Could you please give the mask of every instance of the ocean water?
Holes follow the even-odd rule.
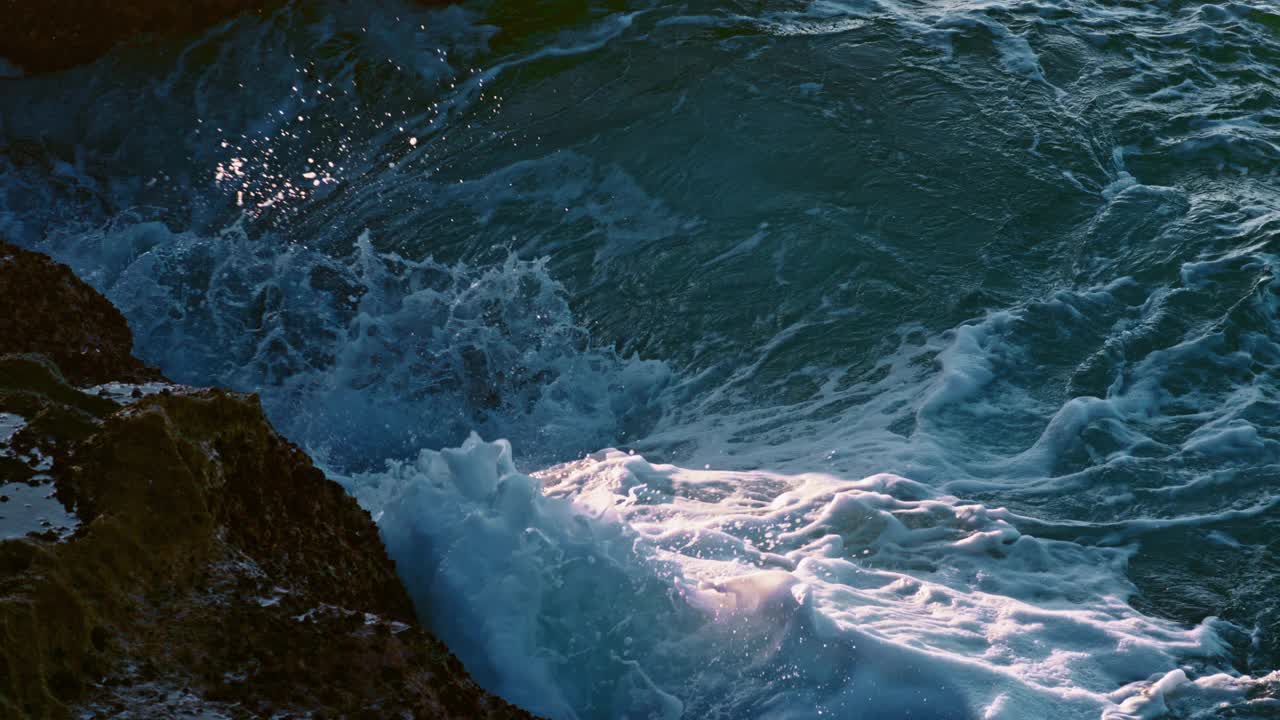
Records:
[[[257,391],[273,421],[371,510],[420,610],[484,686],[548,718],[1280,718],[1280,52],[1280,10],[1271,0],[817,0],[474,2],[434,9],[386,0],[362,5],[319,1],[221,25],[200,38],[132,47],[58,76],[0,78],[0,236],[65,261],[127,314],[142,356],[178,381]]]

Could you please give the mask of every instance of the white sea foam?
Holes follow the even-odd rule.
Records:
[[[409,259],[376,249],[370,233],[360,235],[346,257],[338,258],[272,238],[251,239],[239,223],[211,236],[173,232],[161,224],[146,222],[76,234],[66,247],[49,248],[109,297],[128,317],[142,356],[178,381],[196,385],[213,383],[259,393],[277,427],[321,457],[339,445],[343,462],[354,465],[410,453],[416,447],[459,443],[472,428],[513,437],[545,452],[544,459],[574,456],[644,429],[671,372],[664,364],[591,347],[584,330],[573,321],[562,286],[549,276],[545,260],[523,261],[512,256],[494,268]],[[92,389],[122,399],[135,388],[111,385]],[[138,387],[140,394],[163,388],[159,385]]]
[[[182,387],[170,383],[155,381],[156,382],[136,383],[111,382],[83,388],[81,392],[106,398],[123,405],[147,396],[177,389]]]
[[[0,232],[67,262],[126,311],[143,354],[179,380],[259,390],[278,427],[318,456],[374,513],[418,606],[484,684],[551,718],[835,717],[1134,718],[1212,715],[1223,701],[1241,712],[1274,706],[1276,675],[1234,673],[1241,643],[1260,645],[1269,627],[1160,619],[1125,577],[1165,532],[1235,556],[1267,550],[1254,529],[1277,507],[1271,468],[1280,462],[1268,374],[1278,364],[1274,193],[1236,196],[1222,218],[1207,196],[1152,174],[1152,155],[1250,174],[1269,167],[1265,111],[1156,132],[1155,149],[1091,147],[1029,115],[1000,130],[999,148],[1033,148],[1055,192],[1098,207],[1052,260],[1067,277],[1010,263],[1044,280],[1006,306],[982,297],[973,317],[869,322],[884,339],[842,354],[826,331],[860,323],[861,299],[821,285],[826,253],[852,235],[881,266],[840,289],[902,271],[912,292],[938,292],[918,276],[956,268],[950,256],[933,266],[872,226],[894,216],[853,218],[863,194],[801,198],[808,216],[754,211],[780,181],[804,187],[810,167],[715,165],[726,155],[784,157],[810,134],[779,132],[795,95],[838,129],[815,154],[872,129],[870,102],[840,102],[878,89],[842,74],[841,35],[905,33],[908,59],[949,83],[1010,84],[1012,106],[1034,110],[1036,85],[1105,70],[1133,81],[1148,113],[1218,114],[1223,85],[1199,71],[1192,94],[1182,69],[1127,56],[1078,55],[1078,42],[1138,47],[1153,7],[1021,2],[826,0],[745,17],[706,2],[597,16],[497,56],[484,50],[496,31],[459,6],[444,11],[325,8],[317,24],[288,11],[200,42],[218,59],[206,68],[184,60],[152,91],[198,109],[200,126],[171,147],[128,129],[136,114],[95,117],[94,136],[127,138],[102,154],[134,159],[137,183],[104,181],[84,157],[56,160],[37,182],[5,163]],[[50,111],[7,114],[53,148],[81,144],[85,121],[60,94]],[[616,60],[683,59],[690,49],[706,50],[640,95],[618,87]],[[1206,7],[1167,29],[1220,47],[1235,13]],[[1048,108],[1053,122],[1108,130],[1106,109],[1086,95]],[[528,476],[516,471],[508,445],[474,440],[379,469],[383,460],[460,443],[470,429],[511,440],[529,468],[579,457]],[[708,152],[685,163],[635,139],[637,127]],[[649,296],[655,327],[629,328],[631,304],[642,294],[673,293],[675,311]],[[167,186],[195,197],[169,216],[146,209]],[[750,285],[771,299],[739,314],[731,283]],[[747,127],[778,118],[757,135],[737,131],[715,107],[724,103]],[[215,175],[212,188],[168,175],[194,165]],[[216,209],[240,197],[247,219],[227,227]],[[95,199],[52,224],[47,213],[87,194]],[[652,361],[592,343],[626,344],[635,336]],[[734,181],[759,174],[767,192],[738,194]],[[94,223],[94,203],[135,209]],[[681,284],[704,285],[724,314]],[[906,131],[883,135],[881,145],[912,144]],[[797,377],[808,395],[781,392]],[[752,102],[733,108],[738,85]],[[679,320],[708,319],[695,333]]]
[[[1227,667],[1223,624],[1211,618],[1195,628],[1143,616],[1125,602],[1133,590],[1123,572],[1130,551],[1036,538],[1017,531],[1005,510],[969,503],[892,474],[850,481],[833,476],[687,470],[610,450],[529,476],[516,471],[507,442],[486,443],[474,436],[458,449],[424,452],[413,462],[391,464],[386,472],[347,477],[342,480],[374,515],[418,606],[483,684],[516,702],[553,718],[624,717],[829,717],[1146,718],[1173,701],[1201,711],[1225,701],[1245,702],[1249,692],[1278,678],[1243,679],[1214,670]]]

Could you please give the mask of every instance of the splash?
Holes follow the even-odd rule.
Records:
[[[1126,602],[1134,590],[1123,574],[1129,550],[1094,548],[1019,533],[1008,511],[959,500],[898,476],[879,475],[851,482],[831,476],[687,470],[611,449],[529,476],[515,470],[510,444],[471,437],[458,449],[422,452],[414,461],[391,463],[385,472],[349,476],[342,481],[374,515],[419,607],[484,685],[549,717],[974,718],[1074,717],[1155,718],[1174,705],[1189,715],[1231,704],[1246,711],[1260,688],[1280,683],[1280,674],[1254,679],[1227,674],[1225,635],[1240,631],[1214,619],[1190,628],[1144,616]],[[1182,667],[1194,657],[1194,680]]]
[[[374,513],[419,607],[485,685],[552,718],[798,717],[1135,718],[1276,712],[1276,603],[1278,297],[1274,10],[1265,3],[794,2],[735,8],[698,1],[624,10],[599,2],[549,17],[508,3],[434,10],[393,2],[368,10],[329,2],[236,22],[167,55],[122,53],[62,78],[9,80],[0,110],[0,233],[67,262],[126,311],[143,355],[178,380],[258,391],[276,426],[308,449]]]
[[[139,223],[74,235],[74,244],[54,252],[105,293],[129,318],[140,354],[179,382],[218,384],[259,393],[272,422],[318,457],[345,467],[360,467],[424,447],[458,443],[474,429],[519,439],[540,450],[530,459],[572,457],[631,434],[640,435],[656,413],[670,371],[660,362],[622,357],[610,349],[592,347],[584,330],[573,322],[562,287],[548,275],[545,261],[522,261],[512,257],[487,269],[408,258],[375,249],[369,233],[359,235],[349,256],[332,257],[298,245],[282,245],[269,236],[251,240],[240,222],[212,236],[172,232],[160,223]]]

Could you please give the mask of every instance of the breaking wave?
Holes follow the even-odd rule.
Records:
[[[190,43],[124,48],[92,65],[51,77],[0,76],[0,236],[65,261],[126,313],[142,356],[177,381],[257,391],[270,417],[372,512],[420,611],[485,687],[550,718],[1050,718],[1265,717],[1280,712],[1280,492],[1280,254],[1279,15],[1265,2],[783,2],[586,4],[548,15],[508,1],[428,10],[411,3],[289,5],[271,16],[230,21]]]

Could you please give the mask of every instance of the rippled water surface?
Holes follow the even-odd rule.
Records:
[[[1280,8],[1270,1],[951,0],[525,3],[497,0],[435,9],[395,3],[313,3],[223,25],[198,40],[129,48],[63,75],[0,80],[0,236],[63,259],[125,311],[144,357],[176,380],[259,391],[274,422],[371,508],[420,608],[486,687],[551,718],[1076,718],[1280,716]]]

